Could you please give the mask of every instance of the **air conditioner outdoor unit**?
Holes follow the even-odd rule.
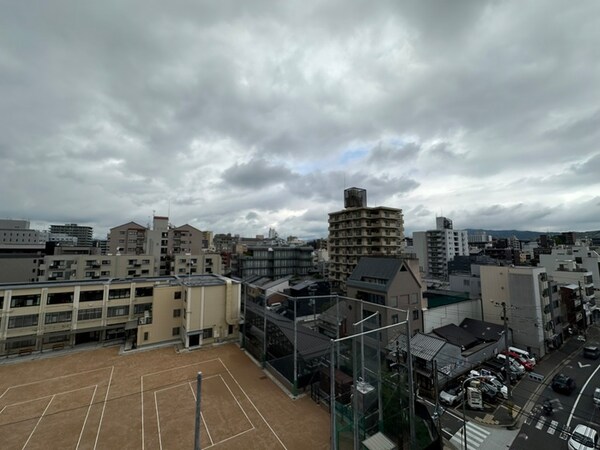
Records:
[[[145,325],[146,321],[146,318],[144,317],[140,317],[138,320],[138,325]]]

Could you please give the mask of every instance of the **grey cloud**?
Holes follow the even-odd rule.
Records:
[[[256,159],[247,163],[241,164],[234,164],[223,172],[222,177],[224,183],[239,187],[251,189],[259,189],[271,185],[278,184],[287,180],[292,176],[291,172],[287,169],[281,166],[275,166],[262,159]]]

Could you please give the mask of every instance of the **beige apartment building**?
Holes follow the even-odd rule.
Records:
[[[404,231],[403,215],[401,209],[380,206],[376,207],[367,207],[366,189],[350,188],[344,191],[344,210],[329,213],[329,228],[328,247],[330,263],[329,272],[329,278],[341,292],[346,292],[346,281],[362,256],[392,256],[401,254]]]
[[[154,276],[155,258],[150,255],[52,255],[44,257],[43,262],[39,268],[38,281],[60,281],[111,278],[134,278]]]
[[[186,348],[194,348],[213,343],[229,340],[237,340],[240,308],[240,283],[213,273],[188,277],[154,277],[138,279],[127,279],[50,282],[26,284],[0,284],[0,355],[17,354],[45,351],[91,343],[119,340],[125,342],[125,349],[172,342]]]

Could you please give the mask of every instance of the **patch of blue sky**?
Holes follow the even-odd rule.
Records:
[[[338,162],[343,166],[353,162],[357,160],[363,159],[369,153],[369,149],[365,147],[357,147],[359,148],[348,149],[343,152],[339,158]]]

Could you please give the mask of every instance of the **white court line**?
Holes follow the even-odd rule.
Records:
[[[553,420],[551,423],[550,427],[547,429],[547,433],[551,435],[553,435],[555,432],[558,426],[558,421]]]
[[[287,448],[261,413],[241,386],[227,367],[220,358],[218,358],[220,362],[231,377],[237,385],[244,395],[252,405],[262,419],[284,449],[287,450]]]
[[[143,380],[145,376],[150,376],[167,372],[175,370],[194,366],[219,360],[219,358],[216,358],[208,360],[189,364],[159,371],[141,375],[140,380],[141,388],[140,386],[141,402],[141,414],[142,450],[145,450],[145,443],[144,410],[144,385]]]
[[[231,390],[228,385],[222,377],[221,378],[223,382],[238,405],[244,414],[249,423],[251,424],[253,430],[254,429],[256,428],[246,413],[244,409]]]
[[[31,432],[27,440],[23,446],[21,450],[25,449],[25,448],[32,437],[37,428],[41,421],[51,404],[55,396],[51,396],[53,397],[51,398],[35,426]]]
[[[89,388],[93,386],[98,386],[96,385],[89,385],[84,387],[70,390],[57,393],[44,396],[35,398],[33,399],[15,403],[13,403],[6,405],[0,410],[0,414],[2,414],[5,410],[5,409],[10,407],[28,403],[52,397],[56,395],[59,395],[66,394]]]
[[[192,383],[192,381],[188,380],[186,381],[182,381],[180,384],[169,386],[165,388],[153,391],[158,393],[172,389],[187,385],[188,383]],[[220,375],[214,375],[207,377],[203,377],[203,381],[213,378],[218,377],[220,377]]]
[[[155,406],[158,432],[159,442],[159,446],[161,450],[162,450],[162,441],[160,425],[160,421],[158,408],[157,397],[157,393],[156,391],[154,392]]]
[[[216,358],[208,360],[207,360],[176,367],[171,368],[167,369],[142,375],[142,377],[147,377],[158,374],[164,373],[170,371],[181,369],[197,365],[203,364],[220,360],[220,358]]]
[[[254,430],[254,427],[253,429],[249,429],[244,431],[237,434],[224,439],[216,443],[206,447],[204,448],[206,449],[210,448],[216,445],[220,445],[220,444],[235,438],[240,436],[244,434]]]
[[[114,368],[114,366],[107,366],[96,369],[93,369],[66,375],[59,376],[47,379],[31,382],[15,385],[8,387],[0,396],[0,400],[9,390],[34,384],[42,383],[46,384],[50,381],[74,376],[93,372],[103,370],[110,368]],[[92,386],[91,384],[87,386]]]
[[[204,427],[211,443],[209,447],[215,444],[210,433],[208,429],[208,427],[202,411],[200,413],[202,423],[204,424]],[[191,380],[188,384],[192,393],[195,402],[197,401],[197,397],[193,389],[192,382]]]
[[[95,397],[97,391],[98,385],[95,385],[94,393],[93,394],[90,401],[82,427],[76,447],[76,450],[78,449],[81,441],[84,430],[86,425],[93,401]]]
[[[144,410],[143,379],[143,375],[140,380],[141,386],[140,385],[141,406],[141,436],[142,450],[146,449],[145,448],[144,431]]]
[[[104,414],[108,396],[112,381],[112,379],[114,371],[114,366],[112,366],[109,381],[106,392],[102,409],[102,411],[98,428],[94,445],[94,450],[96,449],[102,424]]]

